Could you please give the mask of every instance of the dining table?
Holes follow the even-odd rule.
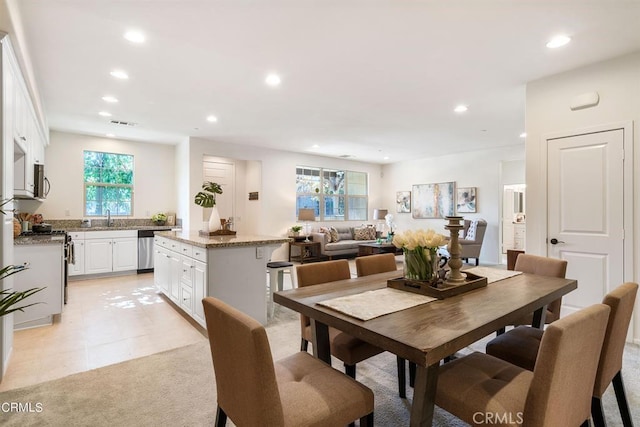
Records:
[[[546,308],[548,304],[577,288],[577,280],[558,278],[523,273],[490,283],[486,286],[444,299],[439,299],[365,320],[359,319],[322,304],[326,301],[338,298],[355,296],[387,287],[388,280],[402,277],[402,270],[394,271],[276,292],[273,297],[275,302],[311,318],[313,355],[331,365],[329,326],[337,329],[381,348],[416,364],[415,384],[410,419],[410,426],[432,426],[439,366],[442,360],[453,355],[460,350],[529,314],[534,313],[533,327],[543,327]]]

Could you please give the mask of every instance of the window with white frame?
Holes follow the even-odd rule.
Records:
[[[317,219],[323,221],[367,220],[368,204],[368,196],[367,173],[334,169],[298,166],[296,170],[296,216],[299,208],[311,208],[315,210]]]
[[[105,216],[109,209],[111,216],[132,216],[133,196],[133,183],[134,167],[133,155],[109,153],[93,151],[84,151],[84,185],[85,189],[84,212],[85,216]]]

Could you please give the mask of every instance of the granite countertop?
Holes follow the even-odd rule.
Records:
[[[65,244],[65,235],[33,235],[31,236],[19,236],[14,238],[14,245],[36,245],[59,244]]]
[[[200,236],[198,231],[181,230],[183,231],[169,231],[161,232],[156,235],[204,248],[214,248],[240,246],[254,246],[287,243],[293,239],[285,237],[240,234],[228,236]]]
[[[113,226],[109,227],[103,226],[97,226],[95,227],[70,227],[64,228],[65,231],[70,232],[83,232],[100,231],[123,230],[160,230],[158,231],[174,229],[180,227],[170,226]]]

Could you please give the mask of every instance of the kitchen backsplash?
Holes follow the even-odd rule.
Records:
[[[112,218],[112,227],[144,227],[157,225],[148,218]],[[51,224],[53,229],[72,229],[81,228],[82,219],[64,219],[60,220],[56,219],[45,219],[45,222]],[[91,228],[102,227],[107,227],[107,218],[91,218]],[[181,227],[182,219],[177,217],[175,227]]]

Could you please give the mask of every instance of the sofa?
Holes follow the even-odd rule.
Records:
[[[335,256],[357,256],[359,249],[359,245],[365,243],[372,243],[376,242],[376,232],[374,227],[337,227],[322,228],[311,233],[314,242],[320,242],[320,250],[321,254],[331,259]]]

